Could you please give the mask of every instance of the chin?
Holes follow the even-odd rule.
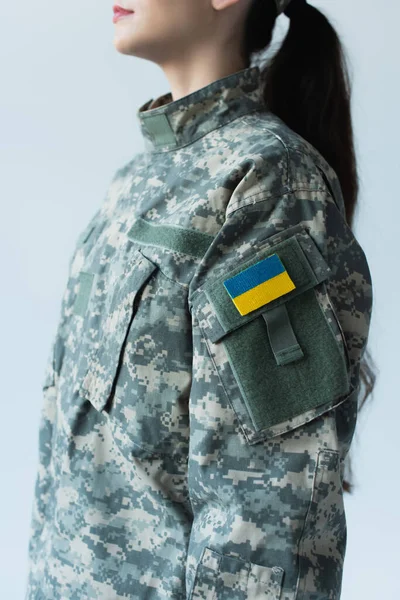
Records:
[[[114,36],[113,44],[117,51],[123,54],[129,55],[148,60],[157,62],[157,58],[159,58],[160,50],[158,46],[154,44],[146,43],[142,40],[141,44],[136,35],[136,38],[125,36]]]
[[[116,35],[113,40],[113,44],[117,51],[123,54],[135,55],[135,45],[134,41],[130,38],[126,36],[120,36]]]

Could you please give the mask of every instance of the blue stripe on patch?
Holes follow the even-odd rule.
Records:
[[[285,271],[285,268],[277,254],[274,254],[264,259],[263,259],[240,272],[234,276],[224,281],[224,285],[231,297],[233,298],[278,275]]]

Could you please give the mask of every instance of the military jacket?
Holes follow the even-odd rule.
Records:
[[[215,81],[173,102],[170,92],[147,102],[136,111],[144,148],[113,174],[102,202],[77,240],[69,264],[65,291],[43,383],[43,401],[38,438],[38,465],[29,541],[29,567],[26,600],[167,600],[336,600],[340,597],[347,533],[342,487],[345,461],[356,426],[361,361],[367,342],[372,306],[372,282],[365,253],[346,221],[344,201],[337,176],[318,151],[264,105],[259,66],[252,66]]]

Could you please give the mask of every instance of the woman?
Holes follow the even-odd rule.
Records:
[[[145,103],[136,112],[145,148],[115,174],[102,204],[80,236],[70,263],[67,285],[43,387],[44,400],[39,443],[40,457],[32,519],[27,599],[138,599],[321,600],[340,598],[346,542],[346,522],[343,499],[344,467],[354,432],[362,382],[368,380],[360,365],[366,349],[372,308],[372,284],[366,256],[351,229],[357,189],[347,78],[340,42],[324,14],[301,0],[169,0],[136,0],[123,5],[130,12],[115,20],[115,46],[119,52],[148,59],[163,67],[172,91]],[[280,49],[264,70],[249,64],[254,53],[269,46],[277,16],[285,11],[291,25]]]

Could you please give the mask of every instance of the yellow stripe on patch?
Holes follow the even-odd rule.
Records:
[[[292,290],[296,287],[286,271],[256,286],[232,299],[233,302],[242,316],[285,294]]]

